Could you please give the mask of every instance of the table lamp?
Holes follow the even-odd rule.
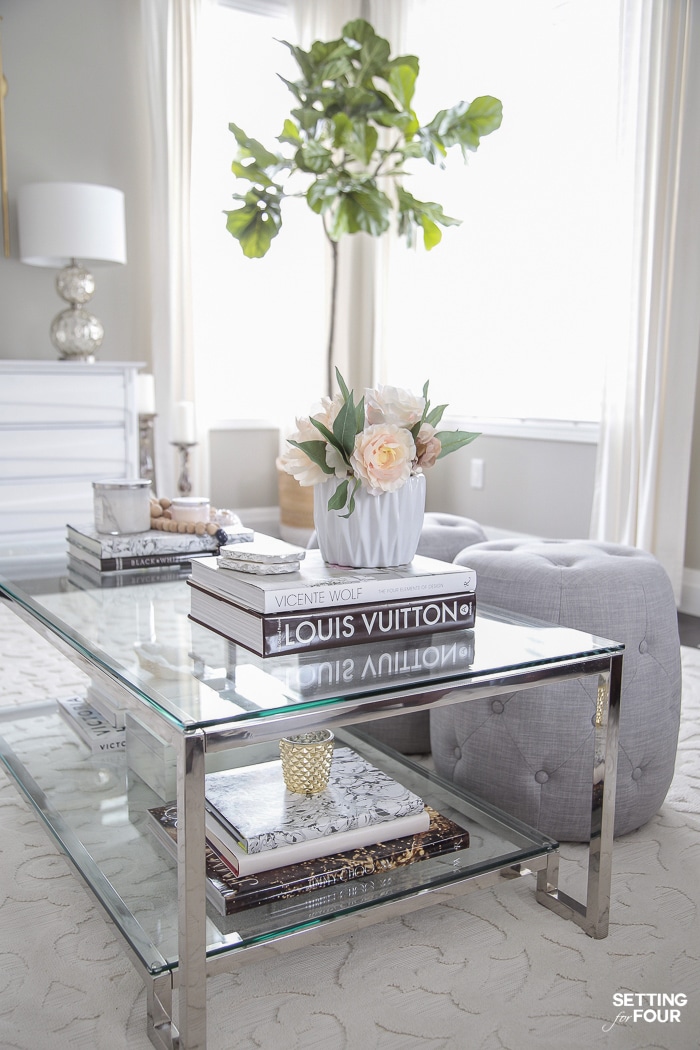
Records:
[[[104,332],[101,322],[83,308],[94,292],[96,282],[88,268],[95,264],[126,262],[124,194],[120,190],[105,186],[80,183],[47,182],[27,184],[19,189],[17,198],[20,258],[22,262],[37,266],[62,268],[56,279],[57,293],[70,305],[53,319],[50,330],[51,340],[62,360],[94,361],[94,354],[102,343]]]

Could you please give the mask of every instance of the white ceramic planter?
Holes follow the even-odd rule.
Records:
[[[392,567],[410,563],[415,555],[422,529],[425,506],[425,476],[411,476],[401,488],[394,492],[385,492],[375,496],[361,488],[355,495],[355,510],[349,517],[343,517],[346,511],[328,511],[327,505],[337,486],[337,480],[333,478],[314,486],[314,521],[319,547],[324,560],[328,563],[353,567]]]

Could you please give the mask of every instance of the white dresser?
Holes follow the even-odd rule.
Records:
[[[5,560],[27,559],[28,568],[65,552],[65,525],[93,520],[93,480],[138,476],[139,468],[136,374],[143,364],[118,362],[20,361],[0,360],[0,571]]]

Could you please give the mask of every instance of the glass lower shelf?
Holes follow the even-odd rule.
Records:
[[[30,711],[0,712],[0,735],[3,761],[148,971],[154,974],[178,966],[177,871],[172,855],[155,834],[148,810],[174,800],[161,798],[129,768],[125,754],[95,755],[70,728],[51,702]],[[224,917],[210,900],[207,905],[207,940],[209,957],[232,952],[348,916],[357,911],[406,900],[520,864],[530,864],[556,850],[558,843],[449,785],[421,765],[409,761],[363,734],[340,730],[336,735],[338,742],[351,746],[424,799],[425,803],[469,831],[470,841],[468,848],[302,894],[289,899],[254,906]],[[275,746],[267,744],[227,752],[231,766],[277,757]]]

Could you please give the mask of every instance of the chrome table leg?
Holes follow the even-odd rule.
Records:
[[[591,809],[591,833],[588,858],[588,870],[586,902],[581,902],[558,889],[558,879],[549,869],[538,874],[537,899],[543,904],[564,917],[573,919],[593,938],[605,938],[608,932],[611,884],[620,700],[622,676],[622,653],[610,657],[610,671],[600,674],[594,723],[595,733]]]

